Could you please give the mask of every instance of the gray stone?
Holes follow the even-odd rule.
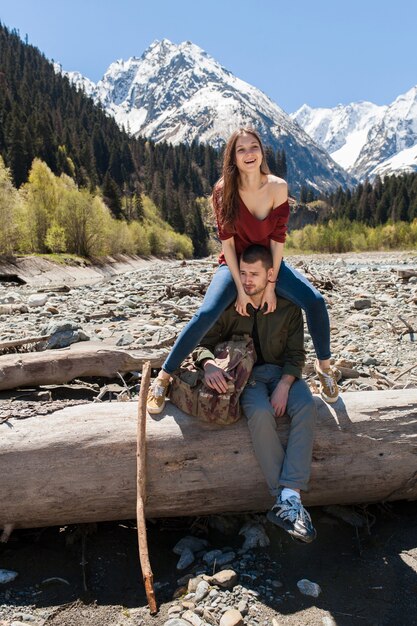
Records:
[[[163,626],[190,626],[190,622],[183,620],[185,619],[175,617],[169,619],[165,622]]]
[[[212,613],[208,607],[205,607],[203,613],[203,617],[204,619],[208,624],[217,625],[217,620],[213,613]]]
[[[248,612],[248,605],[247,601],[242,599],[243,600],[240,600],[238,604],[237,609],[241,614],[242,616],[246,616]]]
[[[223,553],[217,558],[216,563],[217,566],[222,567],[227,564],[231,563],[236,557],[236,556],[235,552],[231,551]]]
[[[188,592],[193,592],[195,593],[197,588],[199,584],[203,579],[202,576],[194,576],[183,582],[188,582]]]
[[[5,295],[0,298],[0,304],[18,303],[22,302],[22,298],[19,293],[15,292],[7,292]]]
[[[134,342],[134,338],[131,333],[126,333],[120,337],[116,343],[117,346],[122,346],[129,345]]]
[[[173,553],[180,555],[183,551],[186,547],[187,548],[194,552],[197,552],[206,548],[208,544],[208,541],[197,537],[191,536],[185,536],[177,542],[173,549]]]
[[[372,365],[376,365],[378,364],[378,360],[376,358],[372,357],[369,355],[365,355],[362,359],[362,364],[365,365],[369,366]]]
[[[203,560],[208,566],[212,566],[215,562],[218,562],[218,560],[221,556],[223,552],[219,549],[214,549],[204,554],[203,559]]]
[[[314,597],[318,597],[321,592],[321,588],[318,584],[308,580],[309,579],[302,579],[296,583],[299,590],[302,594]]]
[[[174,605],[168,608],[168,615],[171,616],[177,615],[182,612],[183,608],[179,605]]]
[[[372,302],[370,299],[366,298],[359,298],[354,301],[354,308],[358,310],[362,310],[364,309],[371,308],[372,306]]]
[[[231,570],[223,570],[219,572],[210,577],[204,577],[210,583],[218,586],[224,589],[232,589],[236,584],[238,579],[238,575],[235,571]]]
[[[242,554],[253,548],[258,547],[265,547],[269,545],[270,541],[268,537],[262,524],[258,522],[249,521],[245,523],[239,531],[239,535],[245,536],[245,540],[243,546],[238,552]]]
[[[199,615],[190,610],[187,610],[182,616],[182,618],[194,626],[204,626],[204,622]]]
[[[48,299],[48,295],[46,294],[32,294],[28,299],[26,304],[30,307],[40,307],[44,306]]]
[[[12,570],[0,569],[0,584],[6,584],[14,580],[18,575],[18,573]]]
[[[194,562],[195,556],[194,558],[194,553],[188,548],[184,548],[184,549],[181,554],[180,558],[176,566],[178,570],[181,570],[186,568]]]
[[[201,601],[208,595],[209,591],[209,584],[206,580],[201,580],[198,584],[195,592],[195,596],[194,599],[195,603],[199,603]]]
[[[219,626],[243,626],[244,622],[241,614],[238,610],[234,609],[228,609],[222,616],[220,621]]]
[[[195,575],[192,573],[188,573],[178,579],[177,580],[177,584],[180,586],[186,585],[188,584],[190,580],[195,578]],[[195,590],[189,589],[189,591],[193,591]],[[198,584],[197,582],[196,585]]]

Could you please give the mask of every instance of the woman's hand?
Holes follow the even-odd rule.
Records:
[[[276,308],[277,304],[277,299],[275,291],[275,282],[273,283],[268,282],[264,292],[261,304],[261,310],[263,310],[264,305],[267,305],[264,311],[265,314],[274,312]]]
[[[252,302],[250,296],[246,295],[244,291],[240,292],[242,293],[238,292],[238,296],[236,301],[235,304],[235,309],[239,315],[245,316],[249,316],[250,315],[247,310],[247,305]]]

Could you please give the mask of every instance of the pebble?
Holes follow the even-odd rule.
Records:
[[[185,619],[179,618],[171,618],[173,619],[168,619],[168,621],[164,622],[164,625],[162,626],[190,626],[190,622],[183,620]]]
[[[182,552],[179,560],[176,566],[178,570],[182,570],[186,568],[193,563],[195,559],[194,554],[189,548],[185,548]]]
[[[208,545],[208,541],[200,538],[189,535],[184,537],[177,542],[173,549],[173,552],[178,555],[181,555],[185,549],[189,549],[193,552],[197,552],[203,549]]]
[[[247,552],[247,551],[257,547],[267,547],[270,543],[269,537],[267,535],[264,527],[260,522],[247,521],[242,527],[239,531],[239,535],[242,535],[246,538],[242,547],[239,551],[241,554]]]
[[[195,593],[194,601],[198,604],[201,601],[208,595],[209,591],[209,584],[206,580],[201,580],[198,584]]]
[[[18,576],[18,572],[12,571],[13,570],[0,569],[0,584],[6,584],[13,581]]]
[[[372,302],[371,300],[366,298],[361,298],[363,299],[358,299],[354,301],[354,308],[358,310],[361,310],[366,309],[372,307]]]
[[[201,618],[200,616],[193,612],[194,611],[187,610],[182,616],[183,619],[193,626],[204,626],[204,622]]]
[[[240,600],[238,604],[237,609],[240,613],[242,616],[246,616],[248,612],[248,604],[246,600]]]
[[[168,615],[171,616],[179,614],[182,612],[182,607],[179,605],[174,605],[168,608]]]
[[[297,586],[300,592],[304,595],[312,596],[317,598],[321,594],[321,590],[320,586],[316,583],[308,580],[309,579],[302,579],[297,582]]]
[[[231,551],[229,552],[225,552],[223,553],[217,558],[216,563],[217,566],[221,567],[230,563],[236,558],[236,556],[235,552]]]
[[[134,342],[134,338],[131,333],[128,333],[124,334],[117,340],[116,345],[119,346],[123,346],[132,344]]]
[[[243,618],[241,614],[238,610],[234,609],[228,609],[221,617],[219,626],[243,626],[244,622],[243,623]]]
[[[27,301],[27,306],[32,307],[41,307],[45,305],[48,299],[48,295],[46,294],[34,294],[30,296],[29,297]]]
[[[221,556],[223,551],[219,549],[215,549],[208,552],[204,554],[203,559],[204,562],[209,566],[213,565],[216,562],[218,562],[218,560]]]
[[[218,586],[225,589],[232,589],[237,582],[238,578],[238,574],[233,570],[223,570],[219,572],[208,578],[208,582]]]

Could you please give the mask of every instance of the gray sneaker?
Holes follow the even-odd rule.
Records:
[[[292,537],[305,543],[310,543],[316,538],[317,534],[310,516],[297,497],[293,496],[283,501],[278,497],[276,503],[267,514],[267,519],[272,523],[282,528],[289,533]]]

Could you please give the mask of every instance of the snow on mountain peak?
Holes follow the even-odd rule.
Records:
[[[311,108],[304,105],[290,116],[316,141],[329,152],[333,159],[358,179],[362,180],[366,178],[373,179],[377,174],[381,175],[406,172],[417,171],[417,86],[413,86],[410,90],[400,95],[389,105],[379,106],[369,102],[352,103],[346,106],[340,105],[331,109]]]
[[[182,142],[189,144],[196,140],[219,148],[235,129],[241,126],[253,126],[258,130],[264,142],[275,150],[279,147],[287,151],[288,173],[294,192],[307,182],[318,190],[330,189],[340,185],[352,184],[352,179],[275,103],[263,92],[235,76],[197,45],[187,40],[177,45],[166,39],[154,41],[140,57],[132,57],[126,61],[119,60],[111,64],[95,88],[93,96],[118,122],[133,134],[141,134],[155,141],[168,141],[175,144]]]

